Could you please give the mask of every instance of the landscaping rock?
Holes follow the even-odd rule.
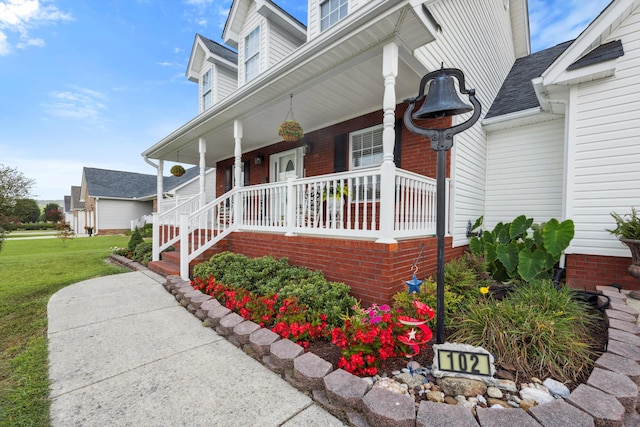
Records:
[[[380,387],[375,386],[363,397],[363,411],[366,419],[371,426],[378,427],[414,427],[416,423],[416,415],[414,399],[407,394],[401,395]]]
[[[416,427],[438,427],[442,426],[455,427],[477,427],[478,423],[467,408],[460,406],[445,405],[427,401],[422,401],[419,406],[416,421]]]
[[[596,425],[600,425],[614,427],[622,427],[625,410],[616,398],[602,391],[585,384],[580,384],[570,395],[566,401],[577,407],[589,415],[593,417]]]
[[[443,403],[445,398],[445,394],[443,392],[439,391],[429,391],[426,393],[426,397],[428,401],[436,403]]]
[[[380,380],[376,381],[373,387],[376,388],[381,388],[397,394],[405,395],[408,394],[407,388],[403,387],[403,385],[396,381],[392,379],[388,378],[381,378]]]
[[[624,312],[611,309],[609,309],[605,310],[606,319],[615,319],[627,322],[635,323],[637,319],[633,316]]]
[[[417,374],[403,373],[394,376],[393,379],[399,382],[406,384],[411,389],[417,386],[421,386],[424,383],[425,377],[421,375]]]
[[[607,345],[607,351],[624,357],[637,362],[640,361],[640,349],[638,346],[628,343],[621,342],[610,338]]]
[[[636,321],[637,320],[640,313],[638,310],[632,307],[625,304],[613,301],[612,300],[609,307],[614,310],[621,311],[631,315],[635,317]]]
[[[324,389],[324,377],[330,373],[333,369],[331,364],[323,359],[312,353],[306,353],[293,359],[294,372],[294,376],[298,384],[306,391]]]
[[[304,352],[304,348],[288,339],[281,339],[270,345],[270,362],[279,370],[285,371],[293,368],[293,360]]]
[[[477,414],[481,427],[503,427],[507,426],[530,427],[540,427],[541,425],[526,412],[524,410],[515,408],[507,409],[481,408],[477,408]]]
[[[595,366],[599,367],[628,376],[635,384],[640,386],[640,365],[634,361],[608,352],[607,352],[595,361]]]
[[[236,339],[240,345],[245,345],[249,343],[250,335],[252,333],[260,328],[260,326],[254,322],[250,321],[244,321],[235,326],[232,331],[233,335]]]
[[[485,383],[481,381],[462,378],[445,377],[438,380],[438,384],[444,393],[448,395],[462,395],[467,397],[471,396],[475,396],[479,394],[485,394],[487,387]]]
[[[559,396],[563,398],[567,398],[570,394],[570,389],[562,383],[558,381],[551,378],[547,378],[547,379],[543,381],[543,385],[548,389],[551,394],[555,396]]]
[[[617,329],[637,335],[640,335],[640,328],[635,324],[637,323],[627,322],[615,319],[608,319],[607,323],[608,323],[609,328]]]
[[[640,347],[640,336],[636,335],[630,333],[615,329],[608,329],[609,338],[617,341],[632,344]]]
[[[595,425],[592,417],[588,415],[584,412],[561,399],[543,405],[535,406],[529,409],[530,414],[539,422],[546,427],[592,427]]]
[[[638,398],[638,387],[631,379],[624,375],[602,369],[596,367],[593,370],[587,382],[587,384],[613,396],[620,402],[627,412],[635,411]]]
[[[212,298],[207,301],[203,302],[200,307],[200,309],[206,312],[207,312],[213,309],[213,308],[221,306],[221,305],[217,299]]]
[[[243,317],[236,313],[232,312],[221,318],[219,324],[215,329],[217,333],[221,335],[226,337],[232,334],[235,326],[246,320]]]
[[[524,400],[532,400],[540,404],[548,403],[553,401],[554,397],[548,392],[534,387],[523,387],[519,393],[520,397]]]
[[[369,390],[369,384],[365,380],[345,371],[341,369],[337,369],[324,377],[324,386],[328,400],[334,404],[348,407],[357,410],[362,410],[362,399]]]
[[[211,327],[216,328],[219,324],[221,319],[231,313],[231,310],[221,305],[216,307],[215,307],[207,312],[207,318]]]
[[[502,392],[499,388],[491,386],[487,388],[487,395],[492,398],[496,398],[500,399],[503,397],[503,393]]]
[[[275,342],[281,339],[280,335],[270,330],[265,328],[261,328],[251,333],[249,339],[249,345],[256,355],[257,358],[260,359],[265,356],[270,354],[270,346]]]

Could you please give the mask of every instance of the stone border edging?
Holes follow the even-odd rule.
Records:
[[[605,320],[608,326],[607,350],[595,363],[594,369],[586,384],[580,384],[567,398],[532,407],[528,412],[520,408],[502,409],[476,407],[477,418],[465,406],[421,401],[417,408],[413,397],[399,394],[377,387],[372,387],[368,382],[341,369],[333,370],[331,364],[291,341],[234,313],[209,296],[193,289],[189,282],[177,276],[167,276],[164,286],[188,310],[210,327],[303,392],[307,393],[330,413],[355,427],[420,427],[448,425],[486,427],[512,425],[553,427],[560,426],[602,426],[621,427],[640,424],[640,416],[636,410],[638,401],[640,378],[640,330],[636,323],[640,312],[627,305],[627,296],[606,286],[598,286],[598,291],[612,299],[610,308],[605,311]],[[116,263],[132,270],[147,270],[143,266],[124,257],[111,254],[110,259]]]

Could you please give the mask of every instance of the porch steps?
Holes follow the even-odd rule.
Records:
[[[148,268],[153,271],[164,276],[175,275],[180,275],[180,243],[175,244],[176,251],[172,252],[162,252],[160,261],[153,261],[148,263]],[[191,278],[193,269],[197,264],[208,261],[212,256],[225,250],[226,250],[226,245],[222,242],[220,242],[212,248],[209,249],[190,262],[189,269],[189,275]]]

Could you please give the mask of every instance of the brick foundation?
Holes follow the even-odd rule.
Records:
[[[631,258],[627,257],[601,256],[595,255],[571,254],[566,256],[567,282],[571,287],[589,290],[595,290],[597,286],[604,286],[614,283],[621,284],[625,290],[636,290],[640,289],[640,281],[627,274],[627,269],[631,263]]]
[[[228,250],[253,258],[270,255],[276,258],[286,257],[291,264],[321,271],[329,281],[343,282],[350,286],[352,295],[361,301],[364,307],[374,303],[391,303],[393,295],[399,291],[407,289],[405,282],[411,279],[411,267],[416,260],[424,243],[424,252],[418,263],[418,275],[420,279],[435,274],[437,258],[437,239],[433,237],[401,241],[395,244],[381,244],[370,241],[299,236],[289,237],[277,234],[243,232],[233,234],[227,240]],[[446,237],[445,242],[445,262],[464,253],[465,247],[451,248],[451,237]]]

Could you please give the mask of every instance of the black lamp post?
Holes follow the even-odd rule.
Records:
[[[445,187],[446,153],[453,145],[453,136],[471,127],[479,119],[481,112],[481,105],[475,97],[475,89],[466,89],[463,71],[458,69],[443,68],[427,74],[421,79],[418,96],[404,100],[410,104],[404,115],[404,122],[407,129],[413,133],[429,138],[431,142],[431,149],[437,152],[437,207],[436,224],[437,246],[437,330],[436,339],[438,344],[442,344],[444,340],[444,245],[445,223]],[[424,119],[439,118],[467,113],[473,110],[473,114],[467,121],[448,128],[423,128],[416,125],[411,119]],[[472,106],[462,101],[456,92],[454,77],[458,80],[460,94],[467,94]],[[424,102],[419,110],[413,113],[416,103],[422,101],[424,97]],[[427,83],[430,83],[427,95],[424,94]]]

